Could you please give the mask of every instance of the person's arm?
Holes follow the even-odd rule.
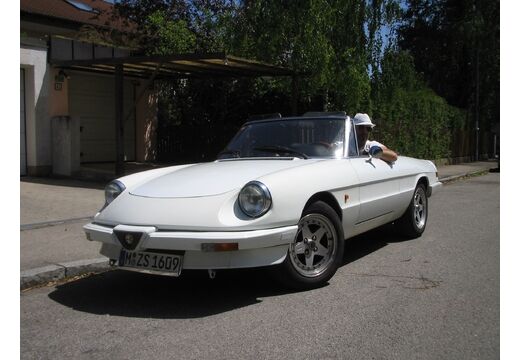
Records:
[[[383,150],[381,155],[379,158],[385,161],[389,162],[393,162],[397,160],[398,158],[398,157],[397,153],[383,145],[382,148]]]
[[[398,157],[396,153],[392,150],[388,149],[387,147],[380,143],[374,141],[370,145],[370,147],[368,153],[372,156],[376,158],[378,158],[388,162],[392,162],[396,161]]]

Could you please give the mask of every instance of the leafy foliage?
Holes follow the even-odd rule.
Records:
[[[376,128],[376,135],[388,146],[403,154],[412,154],[417,157],[434,159],[448,157],[452,130],[460,126],[464,118],[464,112],[447,104],[446,100],[438,96],[420,79],[413,66],[413,59],[409,53],[387,50],[382,61],[382,71],[377,89],[374,116],[375,122],[379,124]]]
[[[193,49],[195,42],[195,35],[189,30],[185,21],[184,20],[172,21],[168,21],[165,12],[161,10],[158,10],[148,15],[144,27],[144,31],[148,34],[147,39],[147,48],[148,52],[159,55],[165,55],[175,53],[184,53]]]
[[[324,0],[272,1],[194,0],[124,0],[117,4],[119,11],[138,24],[142,36],[140,43],[147,53],[160,54],[203,51],[210,52],[221,51],[290,68],[302,75],[296,84],[298,92],[297,102],[299,113],[311,110],[345,111],[350,114],[365,112],[372,116],[377,124],[375,137],[402,154],[426,158],[436,158],[450,156],[451,132],[466,125],[468,111],[475,110],[475,46],[480,49],[480,63],[477,68],[491,76],[481,76],[479,110],[483,118],[490,119],[498,116],[498,25],[489,26],[493,18],[497,16],[498,0],[408,0],[405,5],[399,0]],[[212,158],[250,114],[280,112],[284,115],[291,115],[293,83],[290,78],[251,79],[199,79],[165,81],[161,83],[160,142],[165,143],[164,160],[189,161]],[[192,154],[201,154],[194,160]]]
[[[499,119],[499,0],[409,0],[399,32],[399,44],[402,49],[409,50],[414,58],[414,65],[424,76],[429,86],[452,105],[469,110],[475,119],[477,114],[487,129]]]

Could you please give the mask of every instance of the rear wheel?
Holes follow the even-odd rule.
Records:
[[[409,238],[416,238],[421,236],[425,229],[428,216],[428,201],[424,184],[418,184],[414,191],[412,199],[404,215],[399,219],[395,223],[399,232]]]
[[[289,245],[288,253],[283,263],[276,268],[277,276],[286,286],[299,289],[309,289],[323,285],[333,276],[342,261],[344,248],[344,238],[341,223],[338,215],[329,205],[321,201],[317,201],[309,206],[304,212],[298,224],[298,230],[294,242]]]

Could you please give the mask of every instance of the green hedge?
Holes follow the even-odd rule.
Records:
[[[377,125],[373,136],[402,155],[430,159],[450,157],[451,135],[453,129],[459,126],[459,122],[464,119],[465,115],[463,111],[448,105],[446,101],[428,89],[409,91],[398,89],[392,98],[378,105],[374,113],[374,121]]]
[[[453,130],[462,126],[465,121],[466,113],[458,108],[449,105],[445,100],[424,84],[420,77],[415,71],[412,57],[406,52],[389,51],[385,55],[382,64],[382,69],[373,85],[374,90],[373,97],[373,117],[376,125],[374,137],[402,155],[428,159],[436,159],[450,157],[451,142]]]

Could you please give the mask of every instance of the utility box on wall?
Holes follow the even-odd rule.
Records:
[[[54,175],[68,176],[72,176],[80,171],[80,121],[78,117],[62,116],[56,116],[51,119],[52,124],[52,171]]]

